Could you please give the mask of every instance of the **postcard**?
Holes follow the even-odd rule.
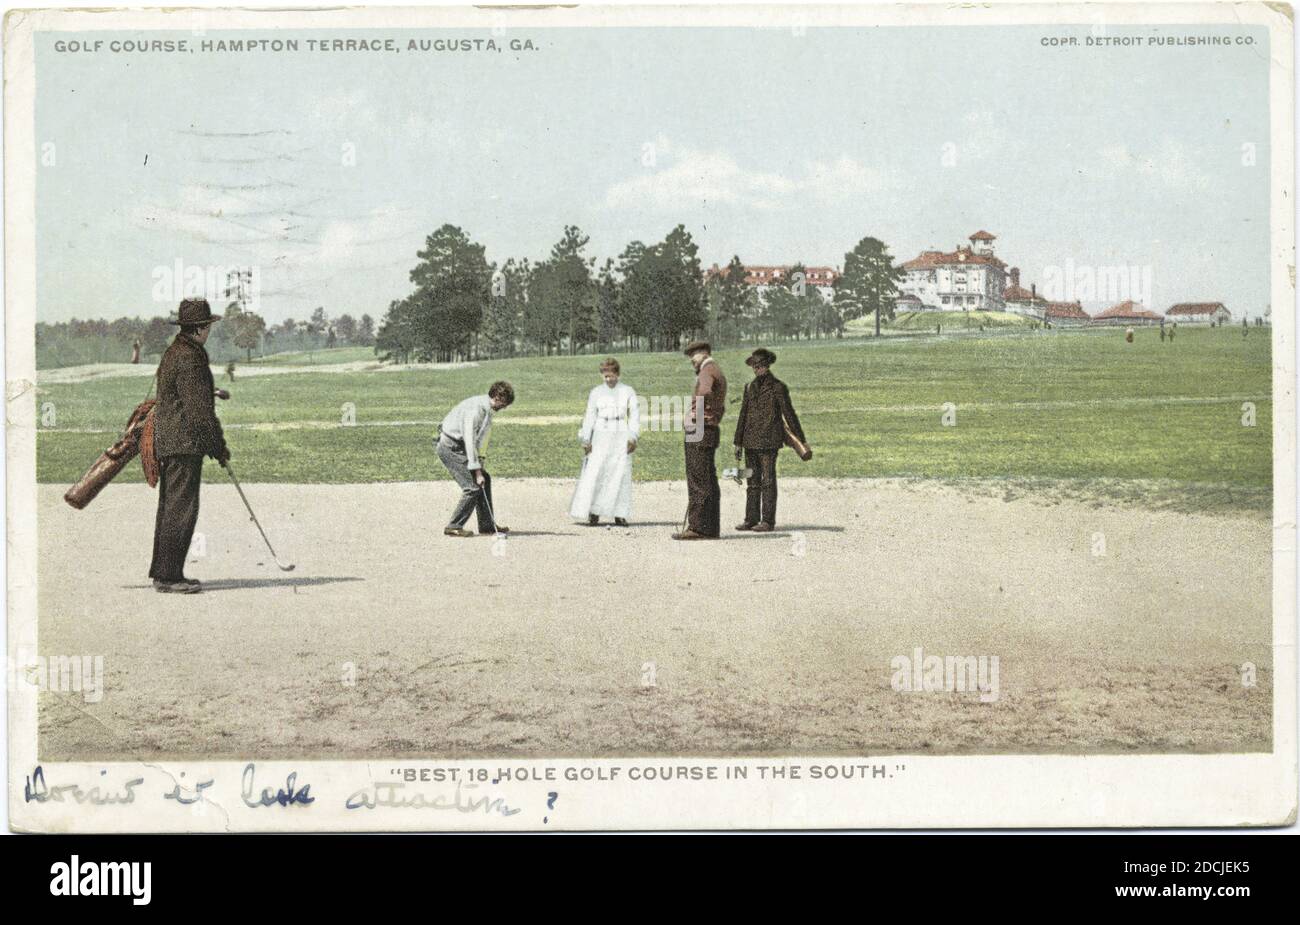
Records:
[[[1278,826],[1296,817],[1296,419],[1292,10],[1282,3],[11,11],[4,32],[8,794],[12,828],[32,832]]]

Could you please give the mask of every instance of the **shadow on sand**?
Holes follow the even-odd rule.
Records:
[[[788,537],[796,532],[831,532],[840,533],[845,532],[845,527],[831,525],[783,526],[769,533],[754,533],[747,531],[737,531],[733,528],[724,526],[720,539],[742,539],[748,537],[756,538],[769,537]],[[662,528],[667,527],[677,530],[682,529],[683,525],[681,521],[673,522],[658,521],[654,522],[631,522],[627,528],[616,527],[612,529]],[[604,528],[605,524],[601,523],[600,528]]]
[[[294,578],[220,579],[202,582],[202,592],[264,588],[286,588],[311,587],[336,583],[362,581],[366,580],[358,577],[298,577]],[[127,590],[153,590],[152,584],[122,586]]]

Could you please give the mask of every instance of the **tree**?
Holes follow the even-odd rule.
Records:
[[[458,353],[472,355],[474,339],[481,326],[490,295],[491,269],[486,259],[484,247],[472,242],[461,228],[446,224],[426,238],[425,247],[417,255],[419,261],[410,274],[411,281],[417,288],[413,298],[416,355],[421,359],[451,359]]]
[[[375,341],[375,351],[382,361],[392,360],[404,364],[409,362],[414,351],[416,342],[414,318],[414,309],[409,298],[392,301],[386,314],[379,327]]]
[[[525,332],[548,353],[553,348],[557,353],[565,343],[570,355],[596,339],[596,288],[591,275],[592,259],[584,257],[582,252],[590,239],[575,226],[566,226],[561,239],[552,248],[550,257],[535,268],[528,281],[527,306],[525,314]]]
[[[773,340],[796,336],[800,330],[803,296],[797,295],[793,288],[783,285],[773,285],[767,291],[760,316],[762,327]]]
[[[142,346],[142,354],[160,354],[165,351],[175,328],[168,324],[166,320],[160,317],[156,317],[149,320],[141,336]]]
[[[614,270],[614,261],[607,260],[600,274],[597,297],[597,342],[602,350],[608,350],[619,335],[619,289]]]
[[[663,309],[660,321],[661,344],[666,348],[674,349],[680,346],[681,335],[702,331],[707,322],[706,301],[703,288],[703,276],[698,256],[698,247],[683,225],[678,224],[668,235],[659,247],[663,290]]]
[[[754,288],[747,283],[747,272],[738,255],[732,258],[717,285],[718,294],[717,317],[719,340],[725,344],[740,340],[745,325],[754,309],[757,300]]]
[[[639,347],[639,339],[647,334],[647,321],[650,311],[649,306],[654,297],[654,282],[649,264],[650,249],[639,241],[632,241],[619,257],[618,271],[622,278],[619,294],[618,313],[621,332],[627,339],[630,350]]]
[[[374,328],[374,322],[372,318],[369,314],[363,314],[358,326],[357,335],[357,342],[359,345],[366,346],[373,344],[375,335]]]
[[[865,237],[845,257],[844,271],[836,284],[834,302],[841,318],[846,321],[872,314],[875,318],[875,336],[880,336],[881,315],[893,320],[895,303],[899,293],[897,285],[904,277],[904,271],[894,266],[887,245],[872,237]]]
[[[349,344],[354,344],[357,339],[357,325],[355,319],[349,314],[345,313],[335,320],[334,329],[338,338]]]
[[[623,278],[620,290],[619,315],[625,333],[630,335],[634,344],[643,336],[647,339],[649,349],[674,349],[679,346],[682,335],[703,330],[708,322],[707,302],[696,246],[684,226],[677,225],[662,242],[648,247],[640,242],[632,242],[619,257],[619,271]]]
[[[252,350],[260,346],[263,333],[267,327],[263,318],[255,312],[240,312],[235,316],[233,329],[234,333],[233,340],[234,345],[247,351],[247,360],[251,361]]]
[[[500,268],[494,272],[490,300],[483,324],[482,343],[490,356],[497,357],[513,356],[523,316],[526,308],[526,292],[530,267],[527,258],[517,264],[512,257]]]

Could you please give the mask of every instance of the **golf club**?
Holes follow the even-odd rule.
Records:
[[[289,572],[294,570],[295,565],[291,563],[287,565],[281,563],[264,531],[256,517],[228,461],[222,465],[229,475],[251,518],[262,537],[276,564],[282,571]]]
[[[479,487],[482,494],[494,527],[494,537],[504,539],[509,535],[497,529],[498,524],[487,493],[485,484],[481,484]]]

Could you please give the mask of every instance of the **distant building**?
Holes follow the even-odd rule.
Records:
[[[969,236],[970,246],[959,245],[955,251],[927,250],[901,266],[905,276],[898,286],[902,295],[916,298],[924,310],[947,311],[1000,311],[1004,310],[1003,293],[1006,283],[1006,264],[995,256],[993,245],[996,236],[981,230]]]
[[[1044,320],[1054,326],[1074,326],[1088,324],[1094,319],[1083,310],[1080,302],[1074,302],[1048,302],[1045,309]]]
[[[1164,318],[1159,314],[1145,309],[1139,304],[1130,300],[1126,300],[1111,307],[1093,317],[1092,323],[1100,325],[1118,325],[1122,326],[1145,325],[1159,325]]]
[[[1017,314],[1039,320],[1045,320],[1050,302],[1036,293],[1036,285],[1032,285],[1028,291],[1020,286],[1020,273],[1019,268],[1014,267],[1009,270],[1010,285],[1004,289],[1002,296],[1006,312]]]
[[[924,311],[925,307],[916,296],[910,295],[903,295],[895,300],[895,315]]]
[[[746,284],[755,288],[760,298],[765,298],[768,290],[777,285],[789,287],[795,282],[790,275],[797,265],[744,265]],[[804,286],[815,289],[825,300],[830,301],[834,295],[834,286],[839,276],[839,272],[828,266],[808,266],[804,268]],[[721,267],[715,263],[706,273],[706,278],[722,280],[729,268]]]
[[[1166,317],[1171,321],[1177,321],[1185,323],[1224,323],[1232,321],[1232,314],[1221,302],[1207,302],[1205,303],[1179,303],[1172,306],[1166,313]]]

